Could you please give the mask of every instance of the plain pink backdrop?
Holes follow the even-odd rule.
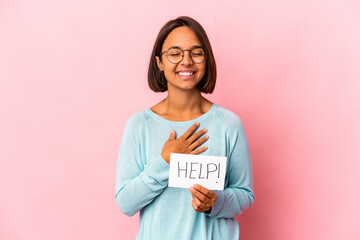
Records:
[[[116,160],[125,123],[129,116],[154,104],[167,95],[152,93],[147,85],[147,71],[149,58],[157,33],[166,21],[181,15],[188,15],[198,20],[208,33],[218,65],[218,81],[214,95],[206,95],[209,99],[237,113],[242,119],[247,133],[253,160],[255,200],[254,205],[237,218],[241,229],[240,238],[249,240],[360,239],[360,196],[358,184],[360,180],[360,127],[360,72],[360,1],[329,0],[295,1],[276,0],[268,1],[119,1],[75,1],[19,0],[0,2],[0,239],[8,240],[119,239],[134,239],[137,229],[138,215],[131,218],[121,213],[114,199]]]

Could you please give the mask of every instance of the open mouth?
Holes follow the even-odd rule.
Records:
[[[195,72],[178,72],[177,74],[181,76],[191,76],[195,74]]]

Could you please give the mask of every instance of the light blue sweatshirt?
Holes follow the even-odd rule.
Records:
[[[239,238],[239,227],[234,217],[241,213],[254,202],[252,171],[252,165],[246,135],[240,118],[230,111],[213,103],[212,108],[201,116],[193,120],[181,122],[170,121],[160,117],[149,109],[144,110],[130,117],[125,127],[119,152],[116,176],[116,194],[115,198],[122,212],[131,217],[140,210],[139,227],[136,239],[155,240],[200,240],[204,239],[230,240]],[[169,137],[171,129],[175,130],[178,138],[197,121],[201,124],[197,130],[206,128],[209,139],[203,144],[209,148],[200,155],[223,156],[228,156],[227,174],[225,181],[225,189],[221,191],[214,191],[218,197],[210,213],[200,213],[195,211],[192,206],[192,198],[191,193],[188,189],[168,187],[169,165],[161,156],[162,147]]]

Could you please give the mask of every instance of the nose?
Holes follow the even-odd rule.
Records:
[[[192,65],[193,63],[192,59],[191,58],[191,51],[189,50],[183,50],[183,54],[184,54],[183,58],[181,62],[181,64],[186,65]]]

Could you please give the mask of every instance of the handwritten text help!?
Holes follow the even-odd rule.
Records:
[[[196,184],[201,185],[211,190],[223,190],[224,186],[226,171],[227,157],[209,156],[197,155],[183,154],[171,153],[170,160],[169,180],[168,185],[170,187],[188,188]]]

